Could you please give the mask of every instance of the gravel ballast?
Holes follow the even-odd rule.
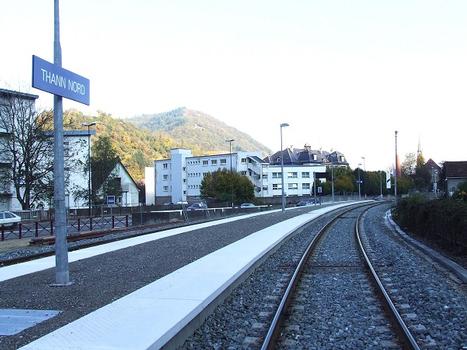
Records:
[[[427,257],[405,243],[381,219],[390,206],[385,205],[370,209],[365,218],[362,232],[365,237],[365,242],[370,248],[370,259],[377,262],[375,269],[383,278],[383,283],[388,290],[391,297],[395,302],[404,320],[416,337],[421,348],[428,349],[458,349],[467,348],[467,297],[465,287],[458,283],[445,271]]]
[[[307,225],[283,243],[279,249],[265,260],[255,271],[228,296],[222,304],[218,306],[215,310],[184,344],[182,349],[219,349],[260,348],[262,340],[266,334],[271,320],[291,276],[309,242],[314,238],[317,233],[335,214],[328,214]]]
[[[355,238],[354,228],[357,217],[364,209],[357,209],[339,218],[321,240],[311,258],[306,265],[303,276],[300,280],[295,297],[289,308],[289,314],[284,323],[284,329],[278,341],[277,349],[294,349],[298,348],[317,349],[371,349],[400,348],[397,337],[391,327],[391,321],[387,319],[383,306],[377,296],[377,292],[368,276],[366,267]]]

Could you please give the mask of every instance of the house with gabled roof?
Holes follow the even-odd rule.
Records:
[[[450,197],[455,192],[460,184],[467,181],[467,161],[446,161],[443,165],[443,171],[445,178],[445,186],[446,192]]]
[[[440,177],[441,171],[442,170],[440,166],[430,158],[424,165],[431,177],[430,178],[430,182],[432,187],[432,191],[435,193],[438,192],[438,182]]]
[[[139,206],[139,188],[138,186],[121,161],[117,161],[114,167],[108,173],[103,176],[104,181],[100,184],[96,184],[97,191],[96,192],[97,196],[101,198],[105,204],[109,205],[128,206]],[[115,190],[111,192],[107,191],[105,184],[111,182],[113,185],[108,187]]]

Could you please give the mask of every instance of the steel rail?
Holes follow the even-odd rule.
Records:
[[[306,263],[317,244],[324,234],[335,221],[339,218],[351,211],[363,206],[357,206],[346,210],[337,215],[322,227],[309,244],[301,258],[291,278],[284,294],[277,309],[267,334],[262,345],[261,350],[273,349],[274,346],[284,319],[285,313],[293,295],[302,272]]]
[[[384,287],[371,262],[366,252],[361,240],[360,233],[360,225],[361,219],[366,210],[360,214],[356,221],[355,228],[355,232],[358,243],[362,254],[373,279],[385,301],[389,312],[388,312],[394,320],[397,327],[399,331],[402,335],[407,347],[414,350],[420,350],[420,349],[414,337],[403,320],[389,295]]]

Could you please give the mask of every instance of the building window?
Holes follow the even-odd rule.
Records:
[[[268,191],[268,186],[264,186],[262,187],[263,191]]]
[[[163,169],[168,169],[168,163],[163,163]]]
[[[291,190],[297,190],[298,188],[298,183],[289,183],[288,185],[288,189]]]
[[[308,172],[302,172],[302,178],[310,178],[310,173]]]
[[[273,184],[272,187],[273,185],[272,189],[275,190],[281,190],[282,188],[281,184]]]
[[[247,159],[245,158],[241,158],[241,163],[246,163],[247,161]]]
[[[183,182],[186,183],[186,179],[183,179]]]
[[[163,175],[163,180],[167,181],[168,179],[168,175],[166,174]]]
[[[168,186],[163,186],[163,190],[164,192],[168,192]]]
[[[310,183],[302,183],[302,189],[305,190],[310,190]]]
[[[183,171],[186,171],[186,167],[183,167]]]
[[[203,165],[208,165],[208,160],[203,160]]]
[[[184,189],[183,194],[186,195],[186,190],[185,191]]]
[[[226,159],[221,159],[220,162],[221,165],[225,165],[227,161]]]
[[[281,172],[273,172],[272,174],[272,178],[281,178],[282,174]]]
[[[267,179],[268,178],[268,174],[263,174],[262,177],[263,179]]]
[[[296,178],[298,177],[298,173],[296,172],[288,172],[288,178]]]
[[[240,175],[245,175],[245,177],[247,173],[248,172],[244,171],[239,172],[242,174]]]
[[[211,165],[217,165],[217,160],[215,159],[213,160],[211,160]]]
[[[312,157],[313,160],[317,160],[317,155],[315,154],[313,154]]]

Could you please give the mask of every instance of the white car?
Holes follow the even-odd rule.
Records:
[[[242,203],[240,206],[240,208],[252,208],[257,207],[252,203]]]
[[[0,227],[10,227],[15,225],[21,222],[21,217],[11,212],[7,211],[0,211]]]

